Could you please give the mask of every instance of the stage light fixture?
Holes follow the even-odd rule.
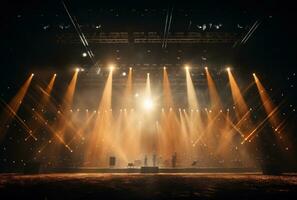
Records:
[[[32,73],[31,76],[32,78],[34,75],[34,73]]]
[[[205,70],[208,70],[208,67],[204,67]]]
[[[87,57],[87,53],[85,52],[83,52],[82,55],[82,57]]]
[[[227,67],[226,69],[229,73],[231,69],[230,68],[230,67]]]
[[[54,76],[55,77],[58,75],[55,73]]]
[[[126,72],[124,72],[123,71],[122,76],[126,76]]]
[[[163,69],[166,70],[166,67],[164,65]]]
[[[81,71],[79,70],[81,69],[77,67],[75,70],[77,72]]]

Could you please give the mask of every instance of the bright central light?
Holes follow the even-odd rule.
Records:
[[[152,100],[148,98],[149,99],[145,99],[143,105],[144,109],[147,110],[152,110],[153,108],[153,101]]]
[[[113,71],[115,67],[114,66],[113,64],[109,64],[109,68],[111,72]]]

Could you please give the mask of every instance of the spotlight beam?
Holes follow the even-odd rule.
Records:
[[[214,81],[207,67],[205,67],[206,74],[210,97],[212,110],[215,110],[215,112],[219,112],[218,111],[222,106],[222,105],[217,89]]]
[[[61,144],[70,151],[72,151],[72,149],[68,146],[66,144],[64,140],[56,131],[53,126],[51,126],[46,123],[46,119],[40,114],[36,112],[35,111],[35,115],[39,118],[39,120],[43,122],[45,128],[56,137]]]
[[[103,157],[103,155],[107,155],[107,150],[110,143],[112,141],[110,137],[112,117],[111,107],[112,87],[112,81],[113,77],[112,74],[112,70],[110,70],[103,92],[99,105],[97,110],[102,112],[96,116],[93,129],[92,129],[90,137],[90,144],[88,145],[85,157],[85,162],[92,163],[98,163],[96,162],[104,163],[105,161]]]
[[[9,111],[10,112],[11,112],[16,119],[18,123],[22,126],[29,135],[29,137],[32,137],[36,142],[37,138],[33,135],[35,134],[32,134],[32,131],[24,121],[25,120],[22,120],[20,116],[7,104],[1,99],[1,101],[6,107]]]
[[[188,104],[190,109],[197,109],[198,107],[198,103],[196,93],[193,82],[192,81],[190,73],[188,69],[188,67],[186,67],[186,80],[187,90]]]
[[[268,94],[266,90],[256,75],[257,74],[253,74],[258,91],[259,94],[263,105],[265,110],[267,114],[267,115],[271,113],[274,109],[274,107],[275,107]],[[280,124],[279,120],[280,121],[276,115],[269,117],[269,121],[271,124],[273,128],[275,128]]]
[[[0,116],[0,141],[5,136],[7,129],[6,130],[6,125],[10,123],[11,121],[16,115],[25,96],[31,83],[34,74],[31,74],[30,76],[21,87],[17,93],[13,98],[7,105],[6,109]]]
[[[241,143],[242,144],[243,144],[253,136],[264,123],[268,121],[271,116],[275,114],[278,110],[281,104],[280,105],[274,108],[265,118],[265,119],[260,122],[249,135],[247,135]]]
[[[54,74],[51,79],[45,90],[43,88],[39,87],[39,88],[42,93],[42,95],[41,100],[35,101],[36,103],[37,101],[37,106],[36,110],[42,114],[41,110],[45,108],[47,105],[48,104],[51,92],[56,78],[56,74]],[[29,120],[27,124],[29,125],[27,126],[31,128],[30,129],[35,131],[39,126],[38,122],[36,122],[33,118]],[[35,118],[34,112],[33,115]],[[28,139],[27,137],[26,140]],[[31,109],[30,110],[31,112]]]
[[[127,79],[126,84],[125,90],[124,93],[123,107],[127,108],[131,108],[132,106],[131,97],[132,99],[132,78],[133,72],[131,67],[130,66]]]
[[[206,128],[204,128],[204,132],[203,130],[201,134],[200,132],[200,136],[193,142],[193,145],[196,145],[207,132],[212,126],[212,125],[221,114],[220,112],[218,113],[217,113],[215,117],[210,120],[210,122],[208,122]]]

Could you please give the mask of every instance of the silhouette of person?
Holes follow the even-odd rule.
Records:
[[[156,166],[156,154],[153,154],[153,166]]]
[[[172,155],[172,161],[171,159],[172,165],[172,167],[175,168],[176,166],[177,155],[176,152]]]
[[[144,162],[144,166],[147,166],[147,155],[145,155]]]

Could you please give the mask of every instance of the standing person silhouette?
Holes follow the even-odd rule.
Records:
[[[172,156],[172,161],[171,159],[172,165],[172,167],[175,168],[176,166],[177,156],[176,151]]]
[[[155,168],[156,164],[156,154],[154,152],[153,157],[152,161],[153,159],[153,165]]]
[[[144,160],[144,166],[147,166],[147,155],[145,155]]]

